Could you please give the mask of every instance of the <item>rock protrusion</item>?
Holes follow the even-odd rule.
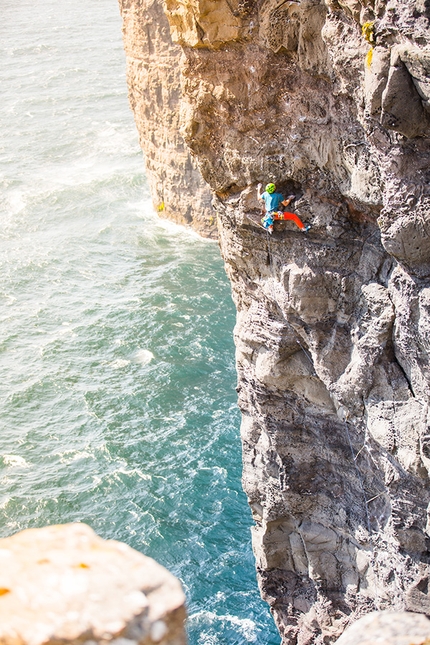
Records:
[[[336,641],[336,645],[372,645],[377,642],[380,645],[427,645],[430,641],[430,620],[423,615],[403,612],[387,612],[372,613],[358,620],[353,626],[349,627],[341,637]]]
[[[186,645],[186,638],[184,630],[185,598],[179,581],[165,569],[152,560],[120,542],[102,540],[85,524],[68,524],[27,530],[0,541],[0,642],[4,645],[33,645],[66,644],[95,645]]]
[[[413,78],[408,70],[414,67],[415,60],[413,56],[408,56],[409,62],[408,68],[402,58],[406,54],[401,47],[392,47],[387,82],[381,97],[381,114],[380,121],[383,126],[389,129],[394,130],[409,138],[430,135],[430,121],[425,105],[428,105],[429,96],[425,96],[425,103],[422,99],[414,83]],[[430,86],[430,72],[428,77],[421,85],[421,93]],[[427,62],[427,56],[420,60]]]

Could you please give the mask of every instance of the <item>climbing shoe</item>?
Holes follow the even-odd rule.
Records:
[[[306,233],[311,229],[311,225],[309,223],[308,225],[306,225],[304,229],[301,230],[303,231],[301,232]]]

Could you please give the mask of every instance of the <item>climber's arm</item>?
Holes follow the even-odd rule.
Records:
[[[261,191],[262,185],[260,182],[257,187],[257,195],[258,199],[262,199],[262,193]]]

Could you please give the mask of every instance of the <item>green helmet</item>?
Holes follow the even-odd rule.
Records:
[[[266,185],[265,190],[270,194],[275,192],[276,187],[274,183],[270,183]]]

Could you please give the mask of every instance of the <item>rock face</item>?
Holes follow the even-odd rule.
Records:
[[[151,558],[146,557],[120,542],[102,540],[85,524],[68,524],[27,530],[0,541],[0,641],[3,645],[98,644],[109,645],[186,645],[186,639],[184,630],[185,598],[179,581]]]
[[[123,37],[126,54],[129,97],[145,158],[146,173],[150,188],[154,209],[162,216],[184,225],[191,226],[205,237],[217,237],[215,214],[211,205],[212,199],[210,191],[201,176],[180,132],[179,110],[180,90],[180,65],[181,49],[171,41],[168,23],[160,3],[153,0],[122,0],[120,6],[123,22]]]
[[[430,641],[430,621],[425,616],[421,614],[401,612],[377,612],[371,613],[360,619],[345,631],[343,635],[337,640],[337,645],[374,645],[376,642],[379,645],[427,645]]]
[[[215,197],[221,247],[238,312],[236,331],[239,404],[243,414],[243,482],[254,517],[253,542],[259,582],[285,644],[332,643],[356,618],[377,608],[430,613],[428,524],[430,449],[429,377],[430,329],[430,106],[430,11],[427,1],[309,0],[282,3],[278,0],[159,0],[169,21],[173,40],[182,47],[181,131]],[[313,227],[306,235],[289,222],[278,222],[271,237],[258,224],[261,214],[255,187],[272,180],[284,195],[297,195],[290,208]]]

